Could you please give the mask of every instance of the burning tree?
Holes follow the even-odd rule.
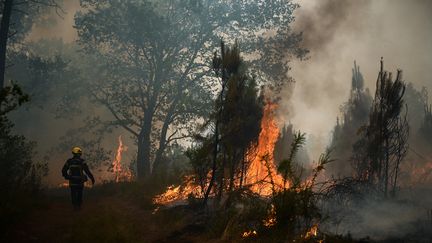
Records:
[[[212,155],[212,161],[211,178],[204,197],[204,203],[206,203],[207,199],[217,179],[218,193],[220,199],[225,187],[228,185],[227,190],[232,191],[234,187],[236,178],[240,177],[240,186],[245,175],[246,151],[253,143],[257,141],[260,130],[260,122],[262,114],[262,98],[258,96],[258,92],[255,80],[247,75],[245,66],[240,55],[239,47],[236,43],[233,48],[226,48],[223,41],[221,44],[221,55],[219,58],[216,53],[213,59],[213,67],[216,74],[221,80],[222,87],[217,102],[215,115]]]
[[[402,71],[398,69],[395,81],[393,81],[392,74],[383,70],[383,62],[381,59],[381,67],[376,84],[376,91],[369,117],[369,124],[363,130],[363,138],[358,141],[354,147],[355,151],[354,160],[358,179],[366,182],[382,193],[386,198],[390,192],[393,196],[396,190],[400,164],[407,152],[408,146],[407,142],[409,129],[407,121],[407,113],[403,114],[404,102],[405,83],[402,80]]]
[[[254,237],[263,232],[275,229],[283,231],[282,239],[316,240],[318,232],[318,226],[321,216],[318,206],[318,194],[315,190],[317,176],[331,160],[328,153],[323,154],[311,175],[305,175],[303,167],[295,162],[295,157],[305,141],[305,135],[299,132],[295,134],[288,158],[281,161],[278,167],[275,165],[273,156],[276,143],[279,137],[279,131],[274,112],[278,105],[268,99],[263,105],[263,97],[259,96],[254,79],[247,75],[247,70],[240,56],[238,45],[228,49],[222,41],[220,57],[216,52],[213,61],[213,67],[221,82],[221,86],[212,120],[208,121],[202,131],[205,135],[196,135],[196,140],[199,145],[189,150],[187,154],[191,161],[195,175],[187,176],[182,186],[169,186],[166,192],[154,198],[154,203],[164,205],[195,198],[203,199],[205,206],[211,195],[215,200],[215,209],[210,217],[218,218],[212,227],[224,229],[222,238],[239,237],[245,238]],[[239,205],[245,209],[239,210],[235,207]],[[290,234],[286,235],[286,229]]]
[[[239,49],[237,44],[232,48],[227,48],[222,41],[221,48],[221,56],[215,55],[213,62],[216,73],[220,79],[222,86],[216,102],[216,108],[211,120],[207,122],[202,131],[213,131],[209,134],[195,136],[198,145],[187,152],[195,174],[195,183],[202,189],[197,197],[203,197],[205,203],[211,193],[220,199],[225,192],[231,192],[238,189],[243,190],[248,189],[259,195],[268,196],[272,194],[272,185],[276,183],[281,189],[283,185],[283,179],[277,172],[273,159],[274,148],[279,135],[279,129],[274,118],[274,112],[277,106],[276,104],[267,99],[265,106],[263,97],[259,95],[254,79],[247,75],[247,70],[240,56]],[[189,177],[184,188],[184,192],[191,192],[190,188]],[[186,197],[181,191],[178,195],[178,200]],[[164,195],[162,195],[156,200],[162,203]],[[165,195],[173,195],[169,190]]]

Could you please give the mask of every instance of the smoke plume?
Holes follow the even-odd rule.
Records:
[[[312,135],[314,147],[310,149],[314,158],[318,156],[328,144],[331,132],[337,117],[340,113],[339,108],[348,99],[351,82],[351,70],[355,59],[365,79],[365,85],[374,93],[375,83],[379,67],[379,58],[384,57],[385,69],[395,73],[397,68],[403,69],[405,81],[414,83],[415,88],[420,89],[423,85],[432,91],[432,73],[428,71],[432,66],[432,23],[431,18],[432,2],[425,0],[406,1],[400,0],[389,0],[375,1],[365,0],[355,1],[327,0],[303,1],[299,0],[300,7],[296,13],[296,20],[293,27],[296,31],[303,32],[304,41],[303,45],[310,50],[309,60],[303,61],[294,61],[290,74],[296,81],[292,97],[285,100],[286,106],[293,109],[284,119],[292,122],[294,126]]]

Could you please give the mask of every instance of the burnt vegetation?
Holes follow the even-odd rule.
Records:
[[[316,159],[310,154],[307,134],[295,129],[297,124],[283,123],[279,109],[292,93],[285,90],[295,87],[291,76],[291,60],[307,60],[308,50],[302,47],[302,34],[291,29],[297,4],[289,0],[266,1],[178,0],[145,1],[81,0],[72,20],[77,39],[70,43],[53,39],[34,39],[29,36],[35,26],[47,27],[53,20],[45,18],[53,13],[60,18],[66,14],[66,1],[42,0],[1,0],[0,56],[0,242],[47,242],[55,234],[59,242],[332,242],[426,242],[432,238],[432,211],[429,197],[418,197],[431,192],[432,110],[426,87],[420,90],[402,78],[402,70],[397,70],[395,75],[385,70],[382,58],[375,87],[366,87],[366,79],[355,61],[352,71],[351,88],[334,127],[328,147]],[[58,181],[60,172],[51,172],[56,179],[46,176],[78,145],[83,147],[86,161],[97,176],[97,185],[86,189],[83,212],[70,211],[64,183],[53,186],[52,181]],[[403,215],[398,219],[391,213]],[[118,148],[111,146],[117,140]]]

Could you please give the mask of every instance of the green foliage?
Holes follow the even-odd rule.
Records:
[[[282,229],[288,233],[287,236],[282,236],[282,239],[297,239],[299,236],[301,241],[306,240],[300,236],[314,225],[319,223],[323,218],[322,212],[318,205],[319,193],[315,187],[317,177],[324,169],[324,167],[333,161],[330,156],[331,152],[329,149],[325,153],[321,154],[317,165],[307,179],[303,179],[304,169],[294,162],[294,159],[301,146],[305,144],[305,134],[298,132],[294,135],[289,158],[282,161],[278,168],[279,172],[283,175],[284,183],[289,182],[289,185],[278,191],[275,190],[271,199],[271,204],[274,208],[276,220],[276,229]]]
[[[285,126],[281,129],[280,134],[274,148],[274,160],[276,165],[280,165],[281,161],[289,157],[290,155],[290,149],[289,149],[294,140],[294,135],[296,131],[294,131],[294,129],[293,124],[289,124],[287,125],[283,125]],[[309,157],[307,149],[304,147],[300,147],[298,152],[294,159],[296,160],[294,161],[305,163],[310,162],[310,157]]]
[[[211,162],[210,164],[211,159],[210,157],[212,149],[212,145],[209,139],[206,139],[202,144],[197,147],[189,148],[186,152],[186,156],[188,157],[193,170],[193,173],[196,177],[198,182],[203,192],[206,186],[207,180],[207,175],[211,168]]]
[[[0,188],[0,215],[2,215],[0,222],[1,227],[10,220],[10,217],[14,217],[21,212],[27,209],[23,207],[27,202],[25,198],[22,202],[24,195],[31,197],[36,197],[41,187],[41,179],[47,172],[47,164],[35,163],[33,160],[35,144],[26,140],[26,137],[12,134],[12,124],[5,115],[19,106],[24,102],[28,100],[28,96],[22,92],[21,88],[14,83],[13,86],[4,88],[1,92],[0,102],[1,106],[0,125],[0,184],[2,185]]]
[[[152,157],[157,169],[165,149],[174,141],[189,135],[199,126],[199,118],[207,118],[212,108],[211,102],[215,92],[216,80],[212,77],[210,60],[219,39],[223,36],[229,39],[240,38],[248,54],[260,55],[261,57],[250,62],[258,79],[253,82],[268,83],[273,87],[279,86],[287,81],[288,61],[293,58],[302,58],[307,52],[298,46],[302,35],[292,33],[289,25],[293,20],[293,11],[299,6],[288,0],[274,1],[270,4],[266,1],[235,2],[199,0],[199,1],[120,1],[106,0],[100,1],[86,0],[80,2],[83,10],[77,14],[75,19],[80,43],[87,53],[97,58],[96,69],[100,70],[96,79],[89,80],[89,90],[93,101],[106,107],[113,114],[115,121],[110,124],[121,126],[138,139],[138,174],[149,174]],[[261,31],[277,33],[260,37],[255,34]],[[224,68],[230,65],[227,61],[236,62],[232,57],[225,59]],[[246,84],[251,93],[254,88],[254,84]],[[182,131],[173,135],[168,131]]]
[[[223,240],[236,241],[243,239],[241,236],[245,232],[249,232],[256,231],[256,235],[252,235],[245,240],[254,241],[264,241],[269,240],[277,242],[291,241],[302,242],[314,242],[318,239],[321,239],[322,235],[305,237],[306,231],[317,225],[323,221],[324,217],[319,206],[320,192],[316,187],[316,181],[318,176],[332,160],[330,155],[332,151],[328,150],[320,156],[316,166],[308,177],[304,180],[304,169],[293,161],[297,152],[305,142],[305,134],[297,132],[294,137],[291,146],[291,151],[292,155],[288,159],[284,160],[280,167],[281,173],[286,173],[285,180],[290,183],[284,188],[276,188],[274,184],[273,195],[269,198],[265,198],[251,192],[247,189],[240,189],[230,192],[228,199],[232,203],[225,203],[220,212],[212,212],[207,230],[212,238],[218,237]],[[269,160],[265,156],[263,160]],[[274,183],[272,179],[269,180]]]
[[[105,106],[115,119],[106,123],[113,126],[121,126],[137,139],[138,152],[137,165],[138,177],[150,175],[151,159],[155,163],[153,168],[160,170],[165,150],[173,141],[183,138],[194,128],[196,118],[206,115],[211,95],[208,82],[197,82],[208,73],[209,67],[197,60],[205,57],[202,51],[204,43],[209,42],[209,29],[201,28],[201,14],[187,8],[183,1],[129,1],[125,2],[111,1],[81,1],[82,8],[92,10],[77,13],[76,22],[80,45],[91,55],[97,57],[102,76],[90,81],[89,90],[93,102]],[[175,127],[179,134],[170,134],[170,130]]]
[[[298,132],[294,134],[294,136],[293,141],[291,145],[290,154],[289,158],[286,159],[281,161],[278,167],[278,172],[282,174],[283,175],[284,183],[284,187],[286,183],[286,182],[290,180],[291,179],[290,183],[294,183],[292,184],[297,185],[299,184],[300,177],[295,176],[293,168],[294,163],[294,159],[298,152],[300,148],[300,147],[304,145],[306,140],[305,135],[305,133],[301,133],[299,130]]]
[[[242,163],[244,163],[246,151],[250,148],[252,144],[256,144],[261,129],[260,122],[262,117],[263,103],[262,97],[258,93],[256,81],[248,75],[247,70],[240,55],[239,45],[235,44],[232,48],[222,48],[221,66],[219,70],[222,76],[222,80],[226,79],[226,90],[218,106],[220,131],[219,131],[221,151],[221,157],[220,174],[223,176],[225,170],[228,174],[227,178],[229,181],[229,190],[233,190],[234,181],[238,174],[244,173]],[[218,183],[222,184],[222,180]],[[223,187],[223,185],[218,186]]]
[[[8,46],[15,48],[21,46],[25,38],[30,32],[34,24],[43,25],[44,15],[48,13],[48,11],[54,8],[56,12],[60,15],[62,13],[61,5],[59,4],[60,0],[40,0],[36,1],[30,0],[24,0],[22,1],[13,1],[13,7],[10,22],[9,33],[14,33],[9,36],[8,42]],[[3,13],[3,2],[0,7]]]
[[[276,219],[278,223],[278,227],[286,228],[289,233],[298,233],[298,229],[303,229],[313,226],[309,223],[313,220],[317,220],[321,219],[321,215],[319,209],[316,204],[315,196],[311,188],[296,188],[294,187],[278,193],[273,197],[272,201],[275,208],[276,214]],[[303,222],[300,226],[299,224]]]
[[[9,86],[5,87],[0,90],[0,115],[1,119],[5,119],[5,115],[11,111],[14,110],[20,106],[24,103],[29,101],[29,96],[23,92],[22,88],[17,84],[13,82],[11,86]]]
[[[257,85],[254,78],[250,77],[247,71],[247,68],[240,55],[240,50],[237,42],[232,48],[226,47],[223,41],[221,43],[221,54],[219,57],[215,51],[213,59],[213,68],[218,78],[221,79],[222,86],[216,101],[216,108],[212,116],[214,123],[209,122],[204,125],[208,126],[214,124],[214,134],[210,137],[203,139],[201,150],[201,158],[206,156],[203,152],[208,154],[206,155],[211,158],[211,176],[209,185],[206,190],[204,202],[206,203],[209,194],[216,182],[218,199],[220,199],[225,190],[229,192],[233,190],[235,186],[234,180],[239,180],[241,188],[244,174],[246,169],[245,162],[245,156],[247,149],[257,142],[258,137],[260,130],[260,122],[262,117],[263,103],[262,97],[258,93]],[[198,177],[206,179],[208,176],[201,171]]]

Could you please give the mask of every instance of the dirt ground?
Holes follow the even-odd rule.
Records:
[[[45,197],[47,201],[10,227],[1,241],[6,242],[197,242],[210,241],[201,235],[203,231],[199,228],[191,228],[185,221],[183,215],[161,210],[155,213],[155,207],[145,199],[141,200],[120,194],[106,192],[100,193],[95,189],[86,189],[84,196],[84,202],[81,211],[74,211],[70,202],[68,188],[46,192]]]

